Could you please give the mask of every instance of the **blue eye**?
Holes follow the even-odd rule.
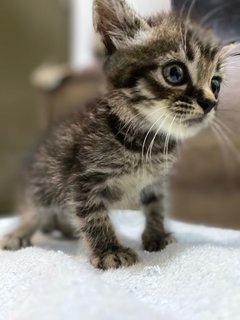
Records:
[[[211,82],[211,87],[212,91],[216,98],[218,97],[221,87],[221,79],[217,77],[214,77]]]
[[[176,63],[166,65],[163,69],[163,75],[166,81],[171,84],[174,85],[182,85],[186,83],[186,80],[187,76],[185,68],[181,65]]]

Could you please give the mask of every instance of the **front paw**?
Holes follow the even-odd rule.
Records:
[[[167,233],[168,234],[157,234],[153,236],[154,235],[147,234],[143,234],[142,238],[144,251],[145,250],[151,252],[155,252],[163,250],[166,246],[172,243],[176,242],[176,240],[171,234]]]
[[[127,267],[132,265],[136,263],[138,260],[137,254],[132,250],[128,248],[125,248],[121,247],[114,250],[109,251],[101,253],[102,254],[96,254],[92,255],[90,261],[92,265],[96,268],[104,270],[111,269],[115,269],[123,267]]]

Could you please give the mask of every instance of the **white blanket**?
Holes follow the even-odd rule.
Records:
[[[118,212],[113,214],[113,221],[123,242],[136,249],[142,261],[130,268],[104,272],[94,269],[89,265],[86,252],[81,243],[65,241],[61,239],[51,238],[40,234],[36,235],[34,242],[38,247],[24,249],[17,252],[6,252],[0,251],[0,320],[96,320],[129,320],[174,319],[205,320],[224,319],[229,320],[240,319],[240,232],[195,226],[169,221],[169,227],[176,235],[178,243],[169,245],[164,251],[157,253],[149,253],[141,251],[140,236],[144,223],[142,214],[134,212]],[[16,223],[16,219],[5,219],[0,221],[0,236]]]

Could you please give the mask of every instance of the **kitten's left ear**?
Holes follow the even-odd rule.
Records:
[[[108,54],[111,54],[122,45],[135,36],[139,30],[145,30],[149,28],[149,26],[144,18],[140,17],[126,2],[125,0],[94,0],[93,5],[93,18],[95,31],[99,33],[105,46],[107,50]]]
[[[222,60],[225,60],[231,57],[238,56],[240,56],[240,43],[238,42],[232,42],[225,44],[222,48],[220,52],[220,56]]]

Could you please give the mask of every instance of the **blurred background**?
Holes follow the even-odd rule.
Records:
[[[22,1],[2,0],[0,15],[0,151],[0,214],[14,212],[15,193],[21,162],[26,152],[32,145],[40,133],[53,121],[73,108],[78,107],[87,100],[96,95],[99,89],[100,72],[95,57],[99,52],[99,45],[93,32],[91,14],[92,0],[44,0],[38,1],[26,0]],[[219,112],[219,128],[213,131],[209,129],[187,143],[181,151],[181,159],[176,167],[171,186],[173,192],[171,212],[172,216],[185,221],[239,229],[240,225],[240,144],[239,140],[240,126],[240,93],[238,89],[240,85],[239,69],[240,61],[236,59],[229,62],[227,70],[227,81],[222,91],[221,104]],[[181,12],[185,10],[204,25],[212,28],[225,41],[231,41],[240,38],[240,0],[188,0],[160,0],[128,0],[140,13],[147,15],[162,10],[168,10],[172,6]]]

